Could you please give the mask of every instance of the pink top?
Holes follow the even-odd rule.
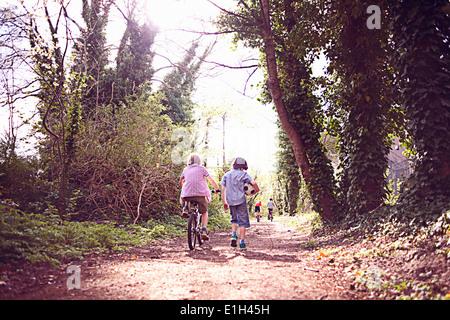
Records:
[[[208,202],[212,201],[211,200],[211,193],[205,179],[209,174],[206,168],[202,166],[196,164],[192,164],[184,168],[180,178],[185,180],[181,192],[181,198],[188,197],[201,196],[205,196]]]

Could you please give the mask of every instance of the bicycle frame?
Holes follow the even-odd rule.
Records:
[[[197,241],[200,246],[204,243],[201,237],[202,219],[202,214],[198,212],[198,205],[194,200],[192,203],[191,201],[192,210],[191,208],[189,212],[188,229],[188,242],[190,250],[194,250]]]
[[[200,247],[204,241],[202,238],[202,214],[198,210],[198,203],[195,201],[191,201],[190,205],[188,225],[188,242],[190,250],[194,250],[197,240]],[[220,194],[220,190],[216,192]],[[215,191],[212,191],[212,193],[216,193]]]

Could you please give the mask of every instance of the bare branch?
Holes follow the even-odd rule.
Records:
[[[222,31],[211,32],[201,31],[192,30],[182,29],[169,29],[165,31],[178,31],[191,33],[195,34],[206,35],[219,35],[235,33],[245,33],[259,35],[259,33],[257,32],[252,31],[244,29],[238,29]]]
[[[260,66],[257,64],[242,66],[233,66],[227,65],[220,63],[212,61],[208,61],[204,60],[203,62],[210,64],[213,64],[217,66],[226,68],[231,69],[244,69],[253,68],[257,68]]]
[[[206,0],[214,6],[221,10],[221,11],[226,13],[226,14],[234,16],[247,21],[250,23],[252,22],[252,20],[247,18],[248,17],[243,16],[231,11],[225,9],[217,5],[217,4],[210,0]],[[246,5],[245,2],[244,4]],[[240,2],[242,2],[241,0]]]

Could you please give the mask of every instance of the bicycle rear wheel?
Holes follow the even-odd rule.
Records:
[[[204,240],[202,238],[202,231],[201,224],[202,226],[201,217],[202,217],[199,213],[197,217],[196,235],[197,235],[199,247],[200,246],[203,244]]]
[[[193,212],[192,212],[189,217],[188,224],[188,243],[190,250],[194,250],[197,239],[197,215]]]

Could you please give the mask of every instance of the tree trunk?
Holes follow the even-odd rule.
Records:
[[[333,196],[329,194],[325,194],[311,185],[313,178],[305,148],[305,144],[297,130],[289,121],[289,115],[282,97],[282,94],[278,77],[276,57],[274,40],[270,22],[269,9],[269,0],[260,0],[263,21],[261,30],[264,38],[265,50],[269,80],[268,85],[273,100],[281,123],[292,145],[295,157],[313,199],[317,199],[320,206],[321,214],[322,218],[329,222],[334,221],[333,207],[336,203]]]

